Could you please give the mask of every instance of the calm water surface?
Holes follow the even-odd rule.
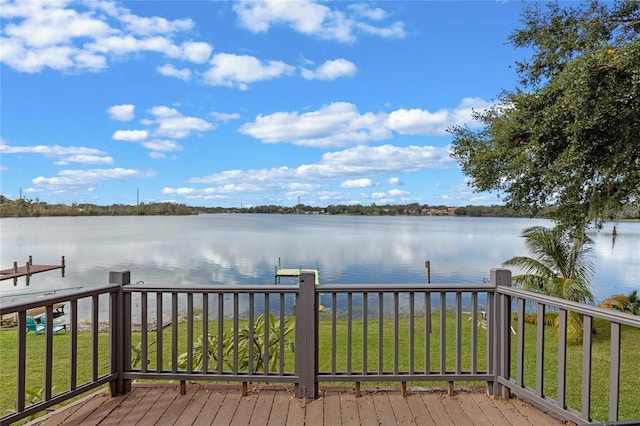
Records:
[[[31,254],[35,264],[56,264],[64,254],[67,266],[64,279],[55,271],[34,275],[27,288],[23,277],[14,288],[12,280],[0,281],[1,303],[17,300],[23,295],[54,290],[59,291],[107,284],[109,270],[131,270],[132,282],[143,281],[149,284],[273,284],[274,270],[280,258],[284,267],[319,267],[321,283],[420,283],[426,281],[425,260],[431,260],[431,281],[435,283],[478,283],[489,276],[489,269],[499,267],[503,261],[515,255],[528,255],[521,233],[524,228],[535,225],[552,226],[551,222],[543,220],[496,218],[417,217],[375,217],[280,215],[219,214],[179,217],[79,217],[0,219],[1,268],[10,268],[15,260],[22,266]],[[640,223],[617,223],[618,235],[614,242],[611,235],[612,224],[607,224],[603,231],[590,234],[596,243],[593,260],[596,267],[593,292],[598,301],[615,293],[627,293],[640,287]]]

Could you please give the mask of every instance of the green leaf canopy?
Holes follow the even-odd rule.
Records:
[[[558,4],[529,6],[522,16],[523,28],[512,33],[510,40],[517,47],[528,47],[533,53],[530,60],[516,63],[522,87],[501,93],[498,103],[488,110],[476,113],[474,117],[484,125],[476,132],[463,125],[449,130],[454,136],[452,152],[466,174],[472,177],[472,184],[478,191],[499,191],[510,207],[535,210],[555,205],[558,221],[568,226],[582,229],[589,221],[602,219],[630,204],[639,204],[640,185],[640,1],[620,2],[601,4],[593,2],[573,8],[561,9]]]

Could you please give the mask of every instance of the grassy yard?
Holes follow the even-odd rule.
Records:
[[[620,410],[620,420],[640,418],[640,364],[637,359],[640,352],[640,329],[622,327]],[[609,323],[596,321],[593,348],[591,406],[594,419],[607,421],[609,392]],[[2,330],[0,334],[0,382],[4,384],[0,390],[0,411],[6,413],[15,407],[16,353],[16,330]],[[363,356],[362,344],[363,324],[361,319],[352,323],[352,347],[347,346],[347,321],[340,318],[336,324],[336,371],[345,371],[347,367],[347,354],[350,349],[352,356],[351,371],[361,371]],[[582,385],[582,345],[573,345],[567,349],[567,405],[579,411]],[[44,354],[44,336],[27,335],[27,388],[36,392],[43,386]],[[59,334],[54,337],[54,395],[69,388],[69,335]],[[553,399],[557,398],[557,343],[553,327],[545,327],[544,392]],[[319,367],[322,372],[331,371],[332,327],[328,312],[321,314],[319,333]],[[535,388],[536,342],[536,326],[527,324],[525,328],[525,385]],[[91,379],[91,333],[81,331],[78,335],[78,385]],[[398,329],[398,365],[400,371],[407,371],[409,364],[409,318],[401,317]],[[424,316],[414,321],[414,367],[416,371],[424,371],[425,323]],[[379,325],[377,319],[370,319],[368,323],[367,370],[371,372],[378,370],[378,339]],[[385,371],[393,371],[393,323],[389,318],[382,321],[383,367]],[[434,313],[430,338],[430,371],[440,370],[440,321],[438,313]],[[446,371],[455,370],[455,315],[449,313],[446,317]],[[466,314],[462,324],[461,366],[463,371],[469,371],[471,367],[471,330],[473,326]],[[108,366],[108,334],[99,334],[99,375],[106,373]],[[478,371],[486,370],[486,330],[478,326]],[[163,329],[163,363],[165,370],[171,367],[171,344],[172,326]],[[178,323],[178,353],[187,352],[186,323]],[[156,364],[155,332],[148,334],[149,344],[149,369],[154,371]],[[285,372],[294,372],[294,354],[286,351]],[[202,321],[195,321],[194,335],[201,335]],[[133,333],[132,340],[133,345],[140,343],[140,333]],[[217,324],[213,321],[209,323],[209,332],[217,332]],[[225,330],[232,330],[230,322],[224,324]],[[513,363],[511,376],[515,376],[516,367]],[[515,360],[515,339],[512,349]]]

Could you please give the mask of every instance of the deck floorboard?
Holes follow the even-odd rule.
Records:
[[[287,422],[287,418],[291,396],[288,392],[280,391],[274,391],[273,405],[271,411],[269,421],[269,425],[278,426],[285,426]]]
[[[517,399],[505,400],[488,397],[479,390],[461,390],[451,397],[444,392],[429,390],[412,391],[404,398],[400,391],[374,389],[362,391],[362,395],[357,398],[351,388],[333,388],[321,389],[321,395],[314,401],[303,401],[295,397],[292,390],[281,387],[267,386],[254,388],[244,398],[238,386],[188,385],[186,395],[180,395],[177,384],[134,384],[131,392],[126,395],[110,398],[108,391],[102,390],[29,423],[30,426],[68,424],[109,425],[145,425],[168,424],[203,425],[299,425],[362,425],[366,424],[391,425],[483,425],[491,426],[532,425],[558,426],[566,424]]]
[[[212,423],[214,425],[224,426],[228,426],[232,421],[242,396],[241,392],[229,392],[225,394],[223,402],[219,405],[217,413]]]
[[[193,425],[211,425],[224,401],[226,393],[218,391],[207,392],[208,397],[203,399],[203,404],[200,410],[196,416]],[[197,393],[203,393],[201,389]],[[189,423],[188,422],[185,418],[185,423]]]

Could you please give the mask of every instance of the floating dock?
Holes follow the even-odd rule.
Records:
[[[275,283],[279,285],[281,277],[285,277],[294,278],[299,277],[303,273],[314,273],[315,277],[315,285],[319,284],[320,280],[319,275],[319,269],[318,265],[315,269],[303,268],[302,267],[296,268],[282,268],[280,258],[278,264],[275,268]]]

